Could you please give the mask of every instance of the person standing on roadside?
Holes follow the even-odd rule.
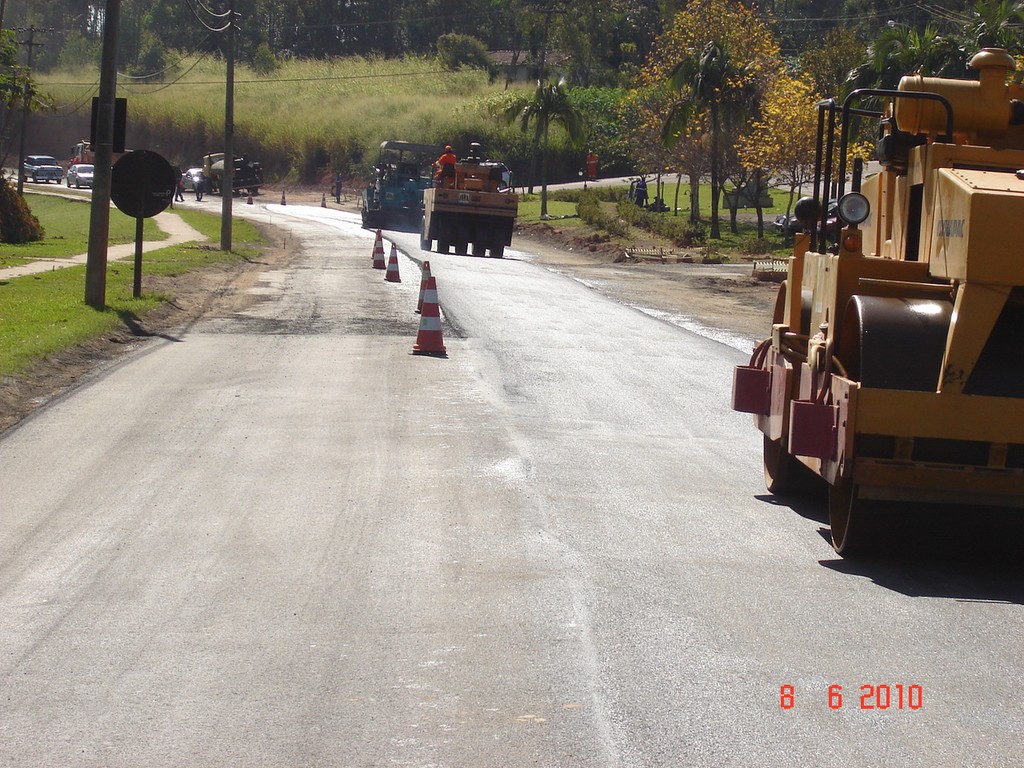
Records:
[[[179,168],[178,178],[176,184],[174,202],[184,202],[184,187],[183,174]]]
[[[336,175],[334,186],[334,194],[336,201],[339,205],[341,201],[342,187],[342,175],[339,171]]]
[[[194,185],[194,189],[197,202],[201,202],[205,191],[206,179],[204,174],[200,173],[196,179]]]
[[[642,175],[636,183],[635,192],[635,201],[636,205],[642,208],[646,206],[648,198],[647,182],[645,177]]]

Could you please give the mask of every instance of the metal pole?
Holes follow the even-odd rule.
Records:
[[[136,224],[134,262],[133,291],[133,297],[137,299],[141,297],[142,289],[142,279],[144,224],[145,218],[140,215],[136,219]],[[142,206],[140,200],[140,212]]]
[[[234,54],[235,0],[229,0],[229,23],[225,41],[227,70],[226,75],[224,156],[224,169],[222,187],[222,215],[220,248],[224,251],[230,251],[232,246],[232,209],[233,203],[234,145],[233,105],[234,91]]]
[[[89,242],[86,270],[85,302],[94,308],[101,309],[105,307],[105,297],[113,148],[113,137],[117,72],[117,45],[121,0],[106,0],[104,19],[103,44],[94,151],[94,180],[91,207]]]
[[[37,45],[34,41],[34,34],[36,30],[33,25],[26,30],[29,35],[28,39],[24,44],[28,45],[27,71],[24,88],[22,115],[19,142],[19,150],[17,170],[17,195],[23,198],[24,190],[23,162],[25,157],[25,145],[28,117],[30,111],[31,91],[30,78],[32,69],[34,49]]]

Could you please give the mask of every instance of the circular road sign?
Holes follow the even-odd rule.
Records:
[[[165,158],[154,152],[147,150],[136,150],[125,154],[113,165],[111,179],[111,198],[117,208],[127,215],[137,218],[146,218],[154,216],[166,209],[172,200],[177,181],[178,173]]]

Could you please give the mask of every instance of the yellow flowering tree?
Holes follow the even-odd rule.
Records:
[[[765,22],[742,4],[733,0],[692,0],[675,17],[670,27],[658,38],[643,73],[644,85],[671,84],[675,98],[661,118],[661,139],[668,147],[694,139],[693,122],[707,127],[712,193],[711,238],[719,238],[718,200],[722,184],[721,161],[727,142],[732,143],[743,130],[751,115],[756,114],[757,106],[771,76],[783,69],[778,44]]]
[[[761,103],[760,116],[750,124],[750,130],[740,138],[737,148],[739,158],[744,167],[765,169],[775,184],[785,184],[790,190],[787,212],[791,210],[796,191],[803,185],[813,180],[817,125],[817,111],[815,107],[818,98],[808,81],[781,73],[772,79]]]

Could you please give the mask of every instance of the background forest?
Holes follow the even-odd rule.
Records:
[[[475,139],[512,168],[520,184],[576,178],[587,149],[600,154],[603,173],[663,173],[716,183],[797,186],[807,178],[817,99],[842,95],[854,86],[895,86],[901,74],[913,73],[972,78],[967,62],[980,47],[999,46],[1021,55],[1023,3],[1009,0],[769,0],[745,5],[729,0],[609,0],[598,3],[537,0],[235,0],[238,61],[235,120],[237,149],[263,161],[271,179],[318,184],[339,171],[351,178],[364,176],[381,140],[397,138],[462,146]],[[223,131],[225,66],[223,57],[226,0],[122,0],[119,39],[119,94],[129,99],[129,146],[156,149],[181,166],[195,165],[204,152],[217,151]],[[88,133],[88,103],[96,92],[105,3],[86,0],[0,0],[3,111],[1,151],[8,163],[24,102],[30,103],[33,144],[27,151],[66,155],[70,146]]]

